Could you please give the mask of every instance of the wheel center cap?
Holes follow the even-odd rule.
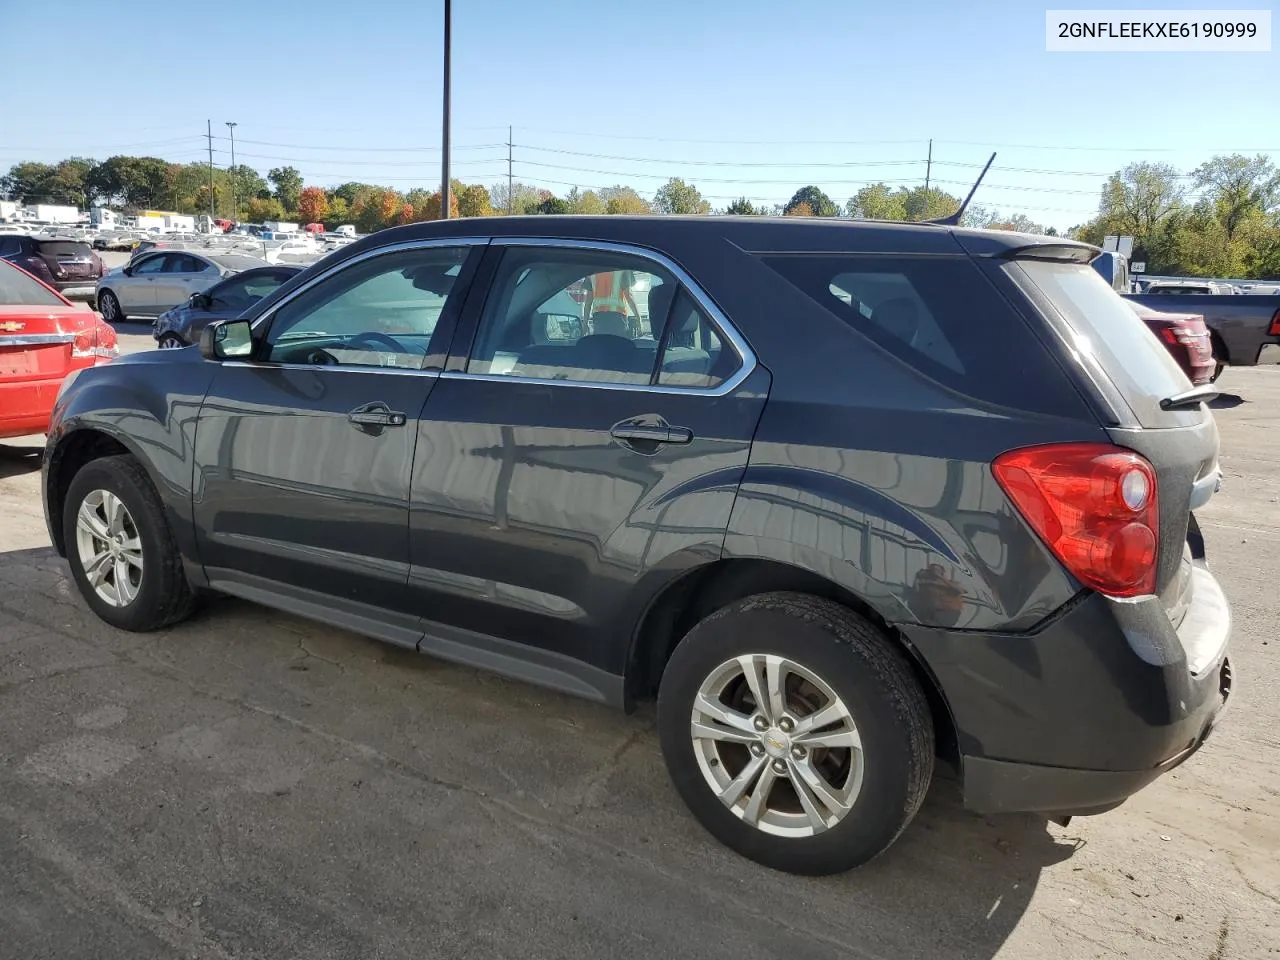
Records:
[[[767,754],[771,757],[777,759],[786,758],[790,745],[790,739],[786,734],[775,728],[771,728],[761,734],[761,742]]]

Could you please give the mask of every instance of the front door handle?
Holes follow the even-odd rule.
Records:
[[[348,419],[352,424],[362,427],[372,427],[376,428],[397,426],[404,426],[407,421],[406,415],[401,412],[392,411],[384,402],[371,402],[358,407],[349,412]]]
[[[661,418],[644,417],[621,421],[611,428],[611,437],[630,447],[637,445],[645,446],[671,443],[676,444],[689,444],[693,438],[693,432],[689,428],[671,425]]]

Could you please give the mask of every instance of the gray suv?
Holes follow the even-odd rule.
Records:
[[[623,708],[656,697],[660,741],[675,789],[710,832],[741,854],[785,871],[828,874],[864,863],[889,846],[919,809],[939,758],[957,771],[970,809],[1063,816],[1104,812],[1192,754],[1204,741],[1231,692],[1230,617],[1193,515],[1218,489],[1218,434],[1206,398],[1089,264],[1097,249],[1065,240],[943,227],[792,219],[535,217],[419,223],[369,236],[295,276],[240,316],[205,327],[199,349],[139,353],[69,379],[53,412],[42,476],[47,526],[88,606],[110,625],[146,631],[179,623],[203,594],[233,595]]]

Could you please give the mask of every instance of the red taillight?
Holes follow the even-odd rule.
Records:
[[[1269,328],[1269,335],[1274,336],[1280,336],[1280,310],[1277,310],[1272,319]]]
[[[110,325],[95,319],[94,323],[77,333],[72,345],[72,359],[93,358],[97,360],[113,359],[119,356],[118,342],[116,331]]]
[[[1147,460],[1130,450],[1103,444],[1075,443],[1024,448],[1000,455],[993,464],[994,475],[1017,509],[1073,576],[1092,589],[1114,597],[1132,597],[1155,593],[1158,534],[1157,486],[1155,472]]]

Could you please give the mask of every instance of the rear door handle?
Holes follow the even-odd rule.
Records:
[[[366,427],[377,427],[404,426],[407,421],[406,415],[401,412],[391,411],[385,403],[379,402],[371,402],[356,408],[349,412],[348,419],[354,425]]]
[[[618,440],[634,442],[688,444],[693,440],[693,433],[689,428],[669,425],[665,421],[653,422],[629,421],[618,422],[611,430],[611,436]]]

